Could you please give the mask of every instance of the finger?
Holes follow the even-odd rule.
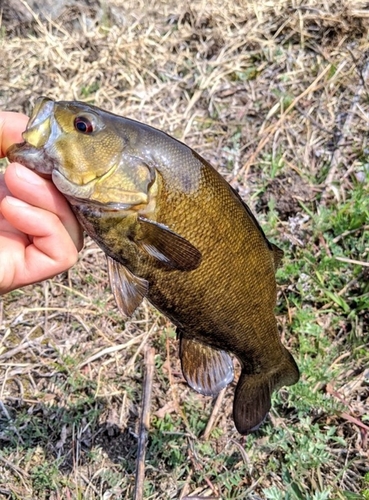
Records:
[[[43,178],[36,173],[17,163],[13,163],[8,166],[5,173],[5,181],[8,188],[13,196],[24,201],[29,204],[47,210],[56,214],[67,230],[74,242],[77,249],[80,250],[83,245],[83,235],[82,230],[71,209],[67,201],[54,185],[51,180]]]
[[[7,195],[11,194],[10,193],[6,186],[4,178],[4,174],[0,173],[0,201]]]
[[[12,282],[7,284],[8,289],[12,289],[49,278],[71,267],[77,261],[78,253],[74,243],[68,232],[58,217],[54,214],[45,210],[29,205],[18,199],[8,196],[1,202],[1,208],[4,215],[11,224],[21,232],[29,234],[32,238],[32,243],[25,245],[24,240],[14,233],[10,233],[11,245],[4,234],[0,237],[1,262],[13,263]]]
[[[0,205],[0,234],[6,234],[8,238],[9,236],[10,238],[10,234],[18,235],[21,240],[23,241],[24,245],[28,245],[31,241],[31,240],[28,236],[28,235],[23,233],[13,226],[6,218],[3,214],[2,208],[4,206],[1,200]],[[2,248],[0,248],[0,251],[2,251]]]
[[[12,232],[16,234],[22,235],[23,238],[26,244],[29,241],[27,236],[23,234],[12,226],[6,219],[3,214],[1,208],[1,202],[6,196],[10,195],[10,193],[6,186],[4,179],[4,175],[0,173],[0,232],[6,231],[8,233]]]
[[[0,112],[0,157],[4,157],[8,148],[15,143],[23,142],[22,133],[26,128],[29,118],[23,114],[11,112]]]

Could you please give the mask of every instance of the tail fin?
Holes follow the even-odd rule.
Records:
[[[271,406],[271,396],[273,391],[285,385],[292,385],[298,381],[299,377],[299,370],[291,354],[285,349],[284,361],[275,370],[263,373],[253,374],[248,374],[243,370],[240,376],[234,397],[233,416],[236,427],[240,434],[245,434],[257,430],[264,420]]]

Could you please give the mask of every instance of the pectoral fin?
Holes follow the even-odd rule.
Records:
[[[190,271],[195,269],[200,265],[202,256],[200,252],[189,242],[186,239],[172,231],[164,225],[141,217],[139,217],[140,226],[140,230],[138,238],[136,242],[140,247],[157,260],[171,268],[183,271]]]
[[[118,307],[121,313],[126,316],[131,316],[136,309],[141,303],[144,297],[147,295],[149,286],[148,282],[144,279],[135,276],[125,267],[107,255],[108,270],[110,285]]]
[[[180,343],[180,356],[183,374],[188,384],[196,391],[204,395],[215,396],[233,380],[234,373],[232,360],[228,353],[224,351],[215,349],[193,340],[190,340],[182,337]]]

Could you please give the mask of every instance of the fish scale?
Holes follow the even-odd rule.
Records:
[[[7,157],[43,174],[50,174],[57,188],[65,195],[84,229],[106,253],[111,287],[122,314],[131,315],[145,297],[175,324],[180,342],[179,352],[183,373],[189,385],[202,394],[215,395],[234,379],[231,353],[239,359],[242,370],[235,392],[233,415],[236,427],[242,435],[259,427],[270,408],[272,392],[282,386],[297,383],[299,372],[293,357],[280,341],[274,310],[276,303],[275,271],[284,252],[269,242],[251,211],[234,190],[213,167],[189,147],[157,129],[80,102],[55,102],[46,98],[39,99],[24,136],[25,142],[10,148]]]

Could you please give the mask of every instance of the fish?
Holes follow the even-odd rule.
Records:
[[[272,393],[283,386],[295,384],[299,378],[299,370],[292,355],[281,342],[275,314],[277,288],[275,274],[284,252],[268,240],[253,213],[237,192],[211,165],[191,148],[162,131],[129,118],[120,116],[79,101],[57,101],[41,96],[36,102],[21,143],[12,145],[6,154],[9,160],[18,162],[42,175],[50,176],[57,189],[66,197],[84,230],[106,254],[110,285],[120,312],[130,317],[145,298],[175,325],[179,344],[179,356],[184,377],[191,388],[204,395],[213,397],[234,380],[233,355],[239,360],[241,371],[234,394],[233,419],[239,434],[247,434],[259,428],[270,410]]]

